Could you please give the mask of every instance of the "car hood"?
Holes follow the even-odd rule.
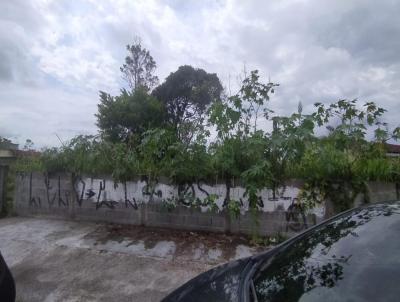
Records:
[[[162,302],[183,301],[191,301],[195,302],[200,301],[239,301],[239,289],[243,271],[249,261],[250,257],[244,259],[240,259],[215,268],[200,275],[184,284],[162,300]]]

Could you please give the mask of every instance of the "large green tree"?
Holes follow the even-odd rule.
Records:
[[[155,98],[147,93],[143,87],[132,92],[122,90],[119,96],[114,97],[104,92],[100,92],[100,103],[98,106],[97,121],[97,125],[100,129],[102,135],[107,139],[113,142],[126,142],[131,139],[140,137],[145,131],[162,126],[164,121],[164,109],[162,104]]]
[[[168,123],[174,128],[179,138],[183,140],[190,140],[197,129],[202,127],[204,114],[208,105],[217,100],[220,99],[223,88],[216,74],[208,73],[202,69],[196,69],[190,66],[186,65],[180,67],[177,71],[170,74],[162,84],[154,89],[153,95],[164,104],[166,111]]]

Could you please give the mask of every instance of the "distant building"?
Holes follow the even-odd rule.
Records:
[[[16,153],[18,148],[18,144],[14,144],[7,140],[3,140],[1,141],[0,142],[0,214],[4,213],[4,208],[3,208],[5,197],[6,199],[5,189],[6,181],[10,164],[16,159]]]
[[[8,166],[10,162],[12,162],[16,157],[16,153],[18,149],[18,144],[15,144],[8,141],[0,141],[0,166]]]
[[[387,154],[389,156],[396,157],[400,156],[400,145],[390,144],[386,144]]]

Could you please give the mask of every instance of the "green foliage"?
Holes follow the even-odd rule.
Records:
[[[177,71],[170,74],[162,84],[154,89],[153,95],[164,104],[166,110],[167,120],[169,124],[176,132],[178,139],[186,143],[191,142],[191,139],[196,136],[197,129],[202,129],[203,123],[203,116],[208,105],[220,99],[223,88],[216,74],[212,74],[208,73],[202,69],[196,69],[187,65],[179,67]]]
[[[202,206],[207,207],[210,212],[217,212],[219,208],[218,207],[216,203],[217,198],[218,200],[218,195],[214,194],[211,194],[207,196],[201,203]]]
[[[169,212],[173,211],[177,206],[178,203],[176,199],[176,198],[171,197],[173,198],[169,198],[163,199],[162,206],[164,208]]]
[[[239,178],[242,170],[241,167],[243,163],[241,160],[242,151],[245,145],[244,142],[237,137],[233,137],[227,139],[223,141],[217,142],[211,145],[210,150],[212,157],[212,162],[215,173],[220,177],[225,180],[235,178]]]
[[[245,184],[246,190],[244,196],[248,197],[249,205],[250,209],[256,209],[258,200],[259,192],[262,188],[268,187],[268,182],[273,180],[273,175],[270,163],[266,160],[262,160],[264,161],[258,162],[242,173],[241,175]]]
[[[132,90],[132,91],[136,91],[138,89],[144,89],[148,91],[158,83],[158,77],[154,75],[156,64],[153,58],[148,50],[142,47],[140,39],[136,37],[136,41],[131,45],[127,45],[128,56],[125,59],[125,63],[120,69],[122,73],[124,78]]]
[[[257,122],[261,112],[267,120],[269,115],[272,111],[265,106],[269,100],[269,93],[274,93],[274,87],[279,85],[271,83],[264,84],[259,81],[258,71],[256,70],[243,80],[241,88],[237,94],[212,105],[209,111],[209,122],[216,127],[218,134],[218,139],[211,147],[214,159],[214,164],[216,172],[224,179],[228,188],[232,178],[241,178],[246,188],[246,194],[249,198],[250,206],[254,210],[256,207],[258,196],[258,191],[268,185],[271,181],[270,162],[266,161],[265,152],[268,142],[263,131],[257,130]],[[230,198],[228,194],[225,199],[225,203],[230,208]],[[235,210],[237,204],[233,202],[232,206]]]
[[[315,140],[314,133],[314,128],[315,124],[311,115],[302,115],[302,106],[300,102],[298,108],[298,113],[295,113],[288,117],[283,117],[277,116],[273,118],[273,131],[265,136],[268,142],[265,152],[266,154],[266,158],[270,164],[271,176],[268,183],[268,187],[272,188],[274,197],[275,198],[277,188],[285,185],[285,181],[290,178],[293,174],[292,168],[294,163],[296,163],[303,157],[307,144],[308,144]]]
[[[95,154],[92,153],[94,141],[92,136],[77,136],[71,140],[68,146],[63,147],[63,151],[61,154],[61,162],[65,164],[65,169],[69,172],[71,172],[78,175],[83,173],[83,171],[87,171],[91,173],[94,167]]]
[[[287,240],[289,238],[288,237],[281,233],[278,233],[272,236],[267,236],[263,237],[259,236],[253,236],[251,242],[252,245],[255,245],[264,247],[268,247],[275,246]]]
[[[260,77],[257,70],[253,70],[250,75],[244,79],[238,94],[232,97],[232,101],[235,107],[241,114],[241,118],[238,125],[238,132],[247,135],[251,132],[251,127],[253,127],[253,132],[257,132],[257,123],[261,109],[265,118],[268,119],[269,115],[272,111],[265,106],[269,99],[269,93],[274,93],[274,87],[279,86],[279,84],[270,83],[264,84],[260,81]]]
[[[375,139],[378,141],[386,140],[392,137],[396,133],[394,132],[391,136],[387,130],[381,128],[384,124],[381,123],[380,119],[386,110],[377,106],[374,102],[366,102],[361,109],[357,108],[357,100],[355,99],[350,101],[346,100],[339,100],[338,102],[330,104],[327,109],[322,103],[317,103],[315,104],[317,111],[312,115],[320,127],[325,125],[330,132],[329,137],[334,139],[336,146],[340,149],[348,148],[352,149],[360,147],[367,141],[365,139],[368,127],[375,132]]]
[[[218,200],[218,195],[214,194],[209,194],[206,198],[202,199],[199,198],[192,195],[192,194],[189,193],[184,196],[185,200],[185,205],[188,206],[195,208],[200,209],[200,207],[207,207],[207,210],[211,212],[217,212],[219,209],[216,203],[217,198]],[[166,210],[170,212],[174,210],[180,203],[180,198],[174,197],[169,197],[171,198],[167,198],[163,199],[163,201],[162,205]]]
[[[337,149],[331,142],[320,142],[319,144],[315,143],[310,145],[307,149],[298,168],[299,176],[306,182],[306,187],[310,192],[301,196],[301,199],[314,198],[307,201],[312,204],[321,202],[321,195],[330,199],[336,207],[336,211],[342,211],[351,207],[357,194],[362,191],[364,182],[361,176],[356,174],[354,170],[356,166],[356,158],[352,152]]]
[[[141,143],[138,148],[139,154],[140,169],[141,173],[147,176],[150,183],[154,182],[160,176],[165,169],[166,161],[167,156],[169,147],[175,142],[175,137],[173,132],[167,129],[153,129],[145,132],[142,139]]]
[[[104,138],[113,142],[126,142],[139,139],[144,132],[150,129],[161,127],[164,123],[164,109],[162,103],[150,95],[142,88],[138,88],[132,93],[122,89],[120,96],[113,97],[104,92],[100,92],[100,104],[98,105],[97,124]]]
[[[37,156],[26,156],[22,157],[18,157],[14,165],[14,170],[17,172],[35,172],[33,171],[43,172],[46,170],[47,166],[45,166],[41,157]]]
[[[21,157],[16,164],[16,171],[64,171],[79,175],[85,174],[94,175],[111,174],[116,182],[125,182],[140,174],[147,181],[146,190],[152,197],[156,184],[161,176],[167,176],[178,189],[179,196],[165,201],[167,210],[171,210],[179,203],[195,207],[208,206],[212,211],[217,209],[216,202],[217,196],[211,195],[202,200],[194,196],[194,186],[201,182],[224,181],[227,189],[223,205],[234,219],[239,216],[242,205],[241,200],[230,200],[230,190],[236,180],[245,187],[245,194],[256,225],[261,190],[265,188],[273,189],[274,199],[278,188],[284,186],[287,179],[296,178],[304,179],[304,186],[299,198],[309,208],[328,199],[333,203],[336,213],[352,206],[357,194],[367,192],[366,182],[371,181],[400,181],[400,159],[386,157],[385,141],[400,138],[400,127],[390,131],[388,125],[381,121],[385,110],[371,101],[360,106],[357,100],[343,100],[327,105],[316,102],[314,114],[303,114],[301,102],[296,112],[288,116],[276,116],[269,108],[270,95],[278,85],[273,83],[262,84],[257,70],[251,72],[242,82],[242,86],[234,96],[223,97],[222,87],[217,76],[189,66],[182,66],[175,72],[170,74],[164,83],[156,88],[150,96],[143,84],[136,84],[133,92],[122,91],[120,96],[113,97],[101,91],[98,118],[101,136],[78,136],[62,147],[43,150],[41,156]],[[328,134],[324,137],[317,137],[314,133],[316,127],[326,127]],[[209,140],[210,133],[208,125],[218,133],[214,140]],[[273,126],[271,132],[261,128],[260,124]],[[31,151],[32,145],[28,141],[26,149]],[[372,142],[368,137],[372,132],[374,136]]]
[[[319,126],[325,125],[329,132],[327,137],[307,145],[301,161],[296,166],[298,176],[305,180],[306,184],[301,197],[312,205],[321,201],[321,197],[329,199],[333,204],[335,212],[339,212],[349,208],[353,205],[355,199],[358,194],[367,192],[366,182],[373,180],[389,181],[394,179],[396,174],[392,162],[386,155],[382,143],[389,138],[395,138],[394,134],[390,134],[388,130],[382,129],[380,119],[385,111],[372,102],[366,102],[360,110],[357,106],[357,101],[340,100],[326,108],[322,103],[315,104],[317,111],[312,115]],[[367,132],[373,130],[376,142],[369,142],[366,138]]]
[[[113,146],[106,142],[99,139],[99,137],[79,135],[72,139],[68,144],[63,146],[59,149],[55,149],[45,150],[43,153],[43,160],[49,172],[58,171],[63,171],[70,172],[76,175],[81,175],[85,173],[92,175],[98,175],[104,173],[112,173],[112,164],[110,160],[111,156],[110,155]]]
[[[132,179],[136,175],[140,174],[140,168],[137,151],[134,147],[129,144],[118,143],[112,146],[111,154],[110,167],[112,170],[112,176],[114,181],[123,183]]]
[[[242,85],[238,93],[224,100],[220,100],[212,105],[209,110],[209,122],[217,128],[219,138],[223,140],[228,137],[234,135],[238,135],[239,137],[248,136],[251,132],[253,133],[257,132],[257,122],[261,113],[268,119],[269,114],[273,112],[265,106],[269,100],[269,93],[274,93],[274,87],[280,85],[272,83],[264,84],[259,81],[258,70],[253,70],[250,75],[243,80]]]
[[[227,206],[228,211],[232,218],[236,219],[240,216],[240,212],[241,206],[240,201],[234,200],[230,200],[230,201]]]
[[[206,145],[201,142],[195,142],[187,146],[180,141],[176,141],[168,147],[165,162],[165,176],[169,177],[173,183],[178,185],[183,184],[192,184],[204,179],[209,179],[213,174],[211,156],[207,151]]]

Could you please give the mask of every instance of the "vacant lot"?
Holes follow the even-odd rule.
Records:
[[[18,217],[0,220],[0,250],[8,263],[16,281],[17,291],[17,301],[158,301],[168,293],[189,279],[214,266],[232,259],[248,256],[260,250],[247,246],[247,239],[242,237],[190,232],[186,232],[117,225],[111,225]]]

